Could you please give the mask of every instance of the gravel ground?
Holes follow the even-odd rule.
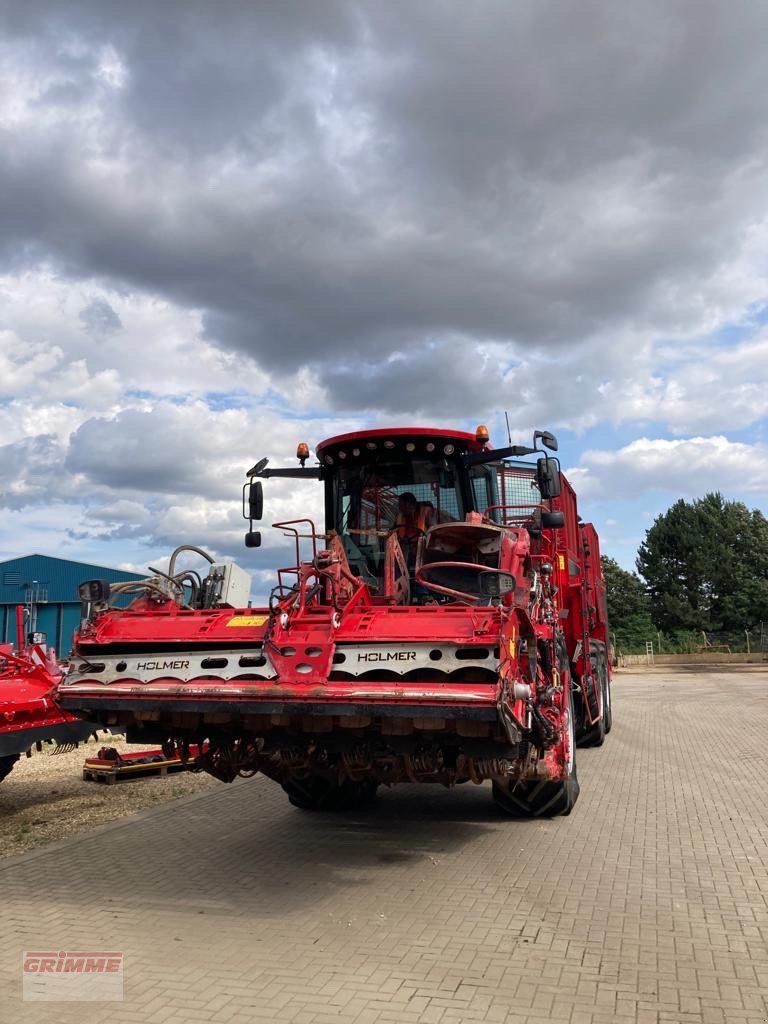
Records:
[[[79,748],[68,753],[51,754],[52,747],[44,746],[42,752],[34,752],[31,758],[21,757],[10,774],[0,785],[0,858],[84,831],[117,818],[125,817],[156,804],[225,785],[207,774],[186,772],[170,774],[164,778],[150,777],[121,780],[114,785],[82,781],[83,763],[86,757],[95,756],[102,745],[113,746],[120,750],[143,749],[126,744],[121,736],[106,736],[80,744]]]

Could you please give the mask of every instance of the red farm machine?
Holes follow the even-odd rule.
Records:
[[[299,467],[271,469],[264,458],[249,472],[243,494],[248,548],[261,545],[252,520],[262,518],[263,477],[322,480],[325,498],[325,530],[307,518],[273,524],[293,541],[293,562],[281,570],[265,607],[249,607],[249,577],[235,564],[220,564],[196,547],[209,563],[206,576],[175,569],[179,548],[167,570],[137,584],[139,594],[127,609],[114,608],[108,585],[98,580],[83,585],[84,613],[70,668],[57,693],[62,706],[107,726],[125,728],[130,742],[162,743],[167,753],[199,745],[197,765],[224,781],[261,772],[281,785],[294,805],[306,810],[356,807],[372,798],[379,786],[404,782],[453,784],[490,781],[498,807],[511,816],[568,814],[578,796],[575,745],[600,745],[611,726],[608,627],[597,534],[577,515],[576,498],[553,455],[558,443],[549,432],[536,432],[532,445],[492,449],[484,426],[474,433],[422,428],[382,429],[337,436],[317,446],[317,465],[307,466],[308,446],[298,445]]]
[[[97,727],[58,707],[52,693],[62,677],[62,670],[57,661],[54,652],[35,642],[36,637],[24,638],[24,608],[18,607],[17,612],[17,639],[15,651],[12,643],[0,644],[0,782],[10,773],[22,753],[29,752],[36,746],[39,750],[43,742],[55,742],[58,750],[85,740]]]

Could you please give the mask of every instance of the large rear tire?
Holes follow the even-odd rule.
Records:
[[[294,780],[281,784],[291,804],[300,810],[333,812],[356,809],[369,803],[374,799],[378,785],[374,782],[354,782],[350,780],[337,784],[319,775],[313,775],[306,779]]]
[[[572,695],[569,689],[565,724],[567,743],[566,752],[567,774],[566,778],[557,782],[532,780],[516,784],[494,780],[492,784],[493,797],[497,807],[509,817],[518,818],[536,818],[570,814],[577,800],[580,789],[577,774],[575,756],[576,745]]]
[[[17,754],[0,757],[0,782],[4,780],[9,774],[18,760],[19,760],[20,755],[18,754]]]

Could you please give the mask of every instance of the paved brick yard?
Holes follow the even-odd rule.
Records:
[[[499,818],[484,787],[442,791],[406,787],[384,793],[375,811],[338,816],[311,815],[292,809],[276,786],[260,779],[225,787],[0,863],[0,1020],[88,1024],[289,1021],[304,1024],[340,1022],[590,1022],[765,1022],[768,1018],[768,672],[621,675],[614,684],[614,729],[603,749],[578,752],[582,795],[571,817],[525,824]],[[22,1003],[21,952],[42,946],[54,949],[106,948],[125,951],[125,1000],[121,1003]]]

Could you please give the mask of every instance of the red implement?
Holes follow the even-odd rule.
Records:
[[[19,645],[20,654],[14,652],[12,644],[0,644],[0,781],[7,776],[22,753],[30,751],[33,746],[53,741],[61,745],[81,742],[93,732],[96,726],[59,707],[52,693],[62,677],[62,671],[52,651],[47,651],[37,644],[24,645],[23,640]]]

